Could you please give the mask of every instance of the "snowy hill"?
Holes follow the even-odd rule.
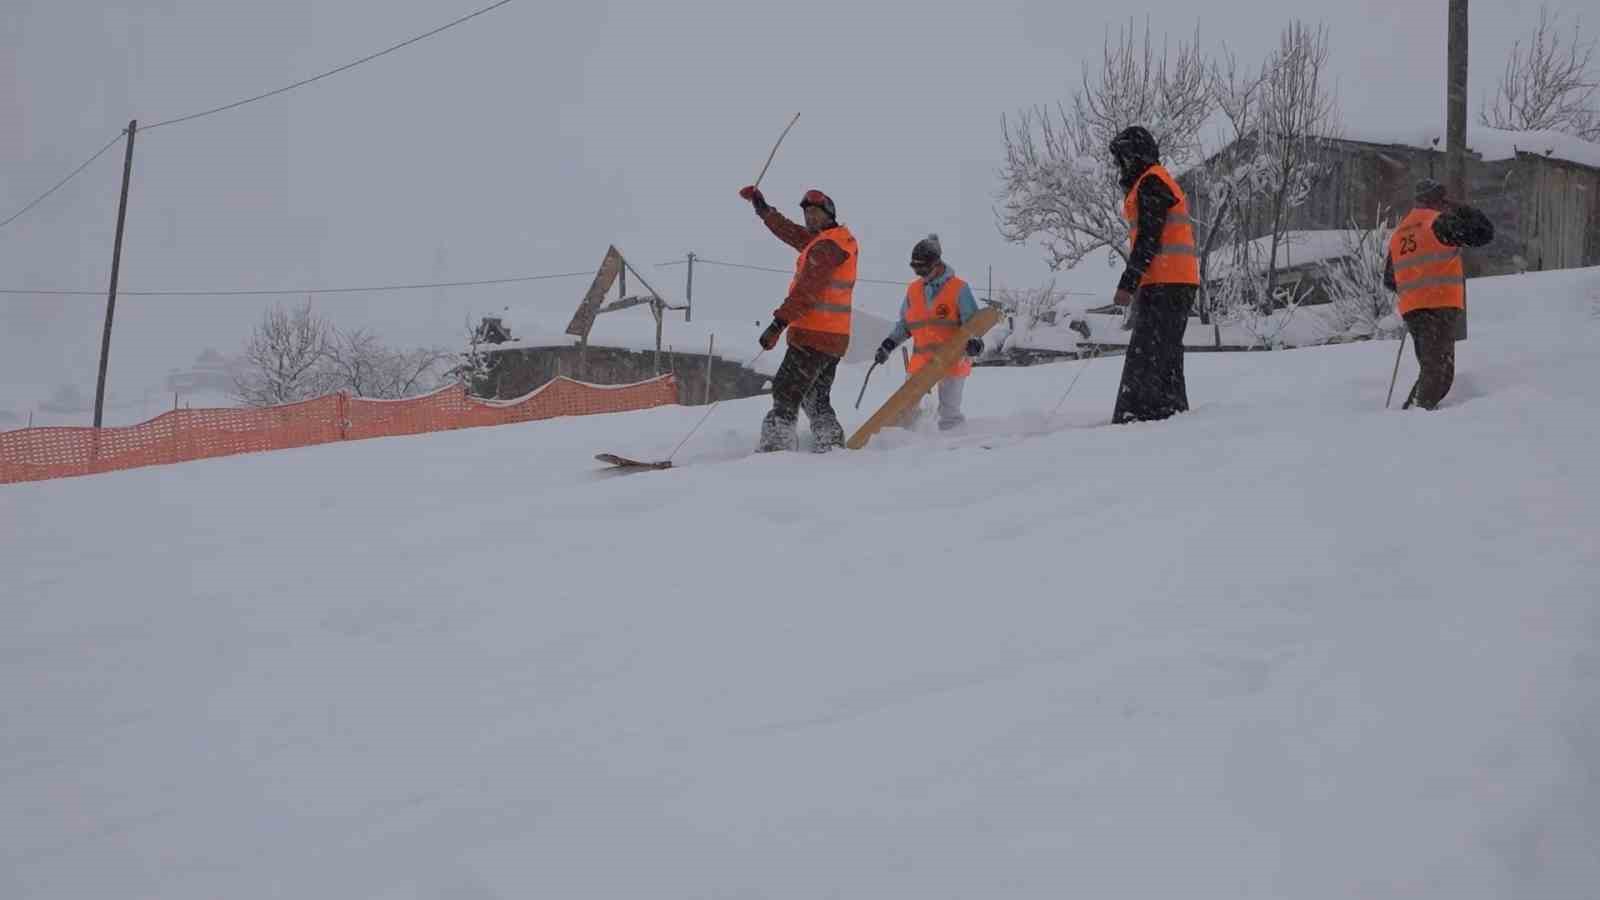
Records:
[[[1191,413],[1163,423],[1107,428],[1119,359],[976,372],[968,390],[969,434],[887,431],[861,453],[749,455],[764,407],[760,399],[722,404],[669,471],[612,476],[589,458],[598,450],[665,456],[703,411],[677,408],[311,448],[0,488],[0,833],[0,897],[766,897],[1582,898],[1600,883],[1600,474],[1600,269],[1472,282],[1473,340],[1460,346],[1457,388],[1438,413],[1384,411],[1392,341],[1272,353],[1190,355]],[[879,372],[860,411],[850,409],[865,368],[842,368],[834,400],[851,428],[893,387]],[[1398,395],[1416,372],[1408,351]]]

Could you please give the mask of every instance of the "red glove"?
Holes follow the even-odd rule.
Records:
[[[757,186],[750,185],[740,189],[739,194],[740,197],[750,202],[758,213],[762,212],[770,206]]]
[[[1126,307],[1132,304],[1134,297],[1134,293],[1124,290],[1117,290],[1114,297],[1114,305]]]

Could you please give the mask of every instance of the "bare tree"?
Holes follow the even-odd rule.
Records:
[[[1050,315],[1056,311],[1057,304],[1064,298],[1058,293],[1053,279],[1041,286],[1033,288],[1019,288],[1002,287],[996,293],[1001,308],[1016,319],[1022,330],[1030,329],[1042,322],[1053,324],[1049,321]]]
[[[325,356],[325,370],[338,387],[358,397],[383,397],[381,385],[384,380],[383,363],[387,350],[376,335],[362,328],[347,332],[334,328],[331,332]]]
[[[1202,323],[1212,325],[1218,347],[1222,337],[1214,319],[1247,292],[1238,277],[1245,254],[1250,250],[1246,243],[1252,230],[1248,217],[1258,193],[1256,171],[1261,164],[1258,141],[1262,85],[1269,69],[1265,65],[1254,71],[1241,66],[1236,55],[1225,47],[1220,58],[1212,63],[1209,73],[1210,89],[1221,123],[1220,143],[1226,148],[1209,158],[1195,170],[1196,189],[1191,196],[1192,213],[1201,243],[1199,258],[1201,281],[1199,312]],[[1211,277],[1213,251],[1222,250],[1230,264],[1226,278],[1216,280]]]
[[[276,305],[266,312],[247,342],[239,370],[234,375],[234,397],[247,405],[260,407],[299,401],[319,396],[328,389],[323,365],[329,346],[331,328],[325,319],[314,314],[308,297],[304,306],[288,309]]]
[[[1255,171],[1258,189],[1266,198],[1272,238],[1267,256],[1266,302],[1278,295],[1278,254],[1289,211],[1303,204],[1316,184],[1327,172],[1326,155],[1330,139],[1338,136],[1338,106],[1327,79],[1328,33],[1325,25],[1313,29],[1296,20],[1283,30],[1278,51],[1269,61],[1260,86],[1259,153],[1263,163]]]
[[[1344,239],[1341,255],[1320,264],[1327,291],[1338,317],[1339,328],[1343,333],[1376,337],[1385,336],[1383,324],[1394,313],[1394,300],[1383,279],[1390,239],[1396,226],[1395,218],[1387,207],[1380,206],[1370,226],[1365,227],[1352,221]]]
[[[1338,107],[1325,76],[1328,50],[1328,31],[1295,21],[1283,30],[1278,47],[1255,70],[1242,66],[1230,50],[1211,66],[1210,83],[1225,134],[1226,149],[1206,161],[1197,174],[1202,180],[1196,219],[1204,234],[1201,249],[1203,316],[1240,327],[1264,346],[1275,346],[1307,292],[1305,285],[1281,286],[1278,271],[1290,215],[1329,171],[1325,153],[1338,132]],[[1213,266],[1214,251],[1224,258]],[[1220,346],[1221,328],[1213,328]]]
[[[455,355],[441,348],[416,348],[409,350],[396,350],[386,346],[377,335],[364,329],[345,331],[333,329],[325,355],[326,380],[336,389],[347,391],[354,396],[383,399],[398,399],[432,391],[448,381],[448,369]]]
[[[1555,130],[1592,141],[1600,141],[1600,70],[1594,63],[1596,40],[1583,40],[1580,21],[1574,22],[1570,39],[1563,42],[1559,17],[1552,20],[1547,6],[1541,6],[1538,26],[1526,44],[1519,40],[1512,48],[1492,104],[1480,105],[1480,122],[1491,127],[1519,131]]]
[[[998,228],[1005,238],[1018,244],[1040,236],[1051,269],[1070,268],[1098,249],[1109,248],[1108,263],[1126,259],[1129,228],[1122,214],[1124,198],[1108,148],[1113,137],[1126,126],[1143,125],[1156,139],[1169,166],[1182,170],[1200,156],[1199,130],[1213,110],[1206,65],[1196,30],[1193,40],[1171,52],[1164,38],[1158,55],[1147,22],[1140,37],[1131,20],[1114,44],[1106,37],[1101,65],[1096,73],[1085,65],[1070,104],[1024,110],[1015,120],[1001,120],[1007,159],[1000,172],[1003,178],[1002,207],[996,211]]]

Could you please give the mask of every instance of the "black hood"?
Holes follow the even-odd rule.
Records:
[[[1123,189],[1130,189],[1140,176],[1148,169],[1159,162],[1159,146],[1148,130],[1140,126],[1132,126],[1120,132],[1110,143],[1109,148],[1119,168]]]

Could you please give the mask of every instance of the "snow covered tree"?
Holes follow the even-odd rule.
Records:
[[[446,370],[452,360],[451,352],[438,348],[416,348],[409,350],[397,350],[386,346],[376,334],[362,329],[347,332],[332,328],[325,355],[325,382],[334,389],[348,391],[352,396],[382,399],[398,399],[429,392],[443,385],[448,379]]]
[[[997,293],[999,304],[1004,311],[1015,317],[1019,327],[1026,331],[1047,320],[1047,315],[1056,311],[1057,305],[1063,298],[1056,289],[1054,279],[1037,288],[1016,288],[1002,287]]]
[[[1519,40],[1513,47],[1492,103],[1480,106],[1480,122],[1491,127],[1517,131],[1553,130],[1600,142],[1600,69],[1594,62],[1596,41],[1582,39],[1581,21],[1575,21],[1569,41],[1563,42],[1559,17],[1552,21],[1547,6],[1541,6],[1539,23],[1526,44]]]
[[[1158,55],[1147,22],[1140,37],[1131,20],[1114,44],[1106,37],[1100,69],[1092,73],[1086,64],[1081,72],[1081,87],[1067,104],[1022,111],[1018,118],[1001,120],[1007,159],[1001,170],[1003,206],[997,212],[999,230],[1006,239],[1018,243],[1040,237],[1051,269],[1070,268],[1095,251],[1107,247],[1109,264],[1126,260],[1129,228],[1122,214],[1124,196],[1108,149],[1111,139],[1126,126],[1143,124],[1157,140],[1165,163],[1177,173],[1200,157],[1200,129],[1213,110],[1206,64],[1197,36],[1171,53],[1164,38]]]
[[[492,396],[496,393],[491,382],[494,374],[493,357],[483,349],[488,343],[487,323],[472,324],[469,317],[464,326],[467,343],[467,350],[454,355],[454,366],[447,370],[446,375],[462,385],[468,393],[477,396]]]
[[[1259,91],[1258,164],[1251,174],[1258,192],[1266,198],[1271,240],[1266,256],[1267,272],[1264,303],[1276,298],[1278,291],[1278,251],[1288,224],[1288,212],[1304,203],[1313,188],[1328,172],[1326,157],[1330,139],[1338,135],[1338,108],[1326,75],[1329,36],[1325,25],[1313,29],[1296,20],[1283,30],[1278,51],[1267,61]]]
[[[234,397],[248,406],[268,406],[313,398],[327,392],[328,384],[324,362],[330,344],[332,328],[326,320],[314,314],[309,297],[304,306],[288,309],[277,305],[267,311],[248,339],[239,369],[234,376]]]
[[[1256,164],[1255,146],[1251,141],[1258,130],[1259,100],[1265,67],[1258,73],[1240,67],[1237,56],[1225,48],[1220,58],[1211,64],[1208,74],[1209,88],[1220,119],[1226,148],[1208,159],[1193,171],[1191,204],[1200,243],[1200,267],[1202,283],[1199,299],[1199,314],[1203,323],[1216,325],[1211,319],[1220,311],[1231,308],[1244,287],[1231,275],[1225,282],[1215,282],[1210,276],[1213,252],[1222,250],[1229,259],[1236,259],[1249,249],[1241,245],[1250,227],[1244,214],[1258,190],[1251,176]]]
[[[440,348],[395,349],[385,345],[377,335],[364,329],[341,331],[325,319],[313,313],[309,298],[304,306],[288,310],[277,306],[267,312],[253,331],[233,377],[235,398],[249,406],[266,406],[301,401],[341,390],[358,397],[398,399],[431,391],[450,380],[449,366],[455,355]]]
[[[1203,186],[1200,221],[1206,226],[1202,254],[1206,309],[1219,320],[1242,327],[1264,346],[1274,346],[1306,294],[1306,286],[1280,284],[1279,270],[1290,217],[1328,173],[1327,150],[1339,131],[1338,108],[1326,76],[1328,33],[1295,20],[1283,30],[1279,44],[1255,71],[1241,65],[1229,51],[1211,68],[1211,90],[1229,139],[1228,148],[1207,161],[1197,174]]]

